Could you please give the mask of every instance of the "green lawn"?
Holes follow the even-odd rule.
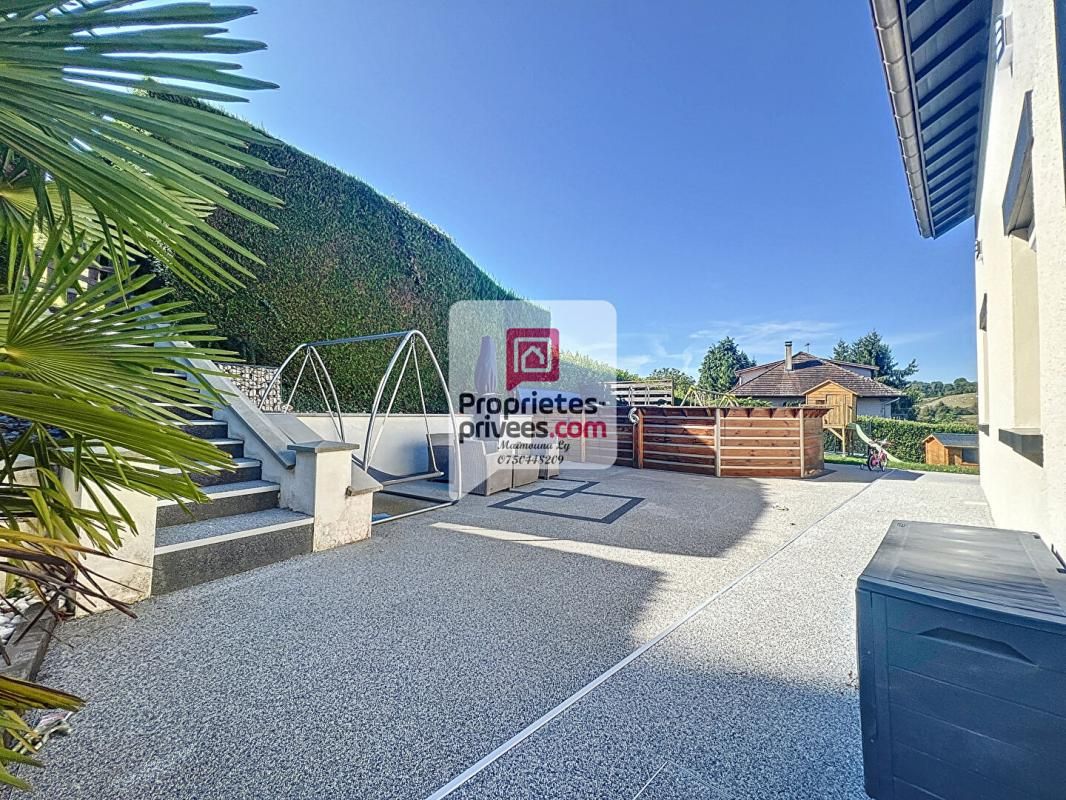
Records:
[[[891,462],[887,464],[891,468],[916,471],[979,474],[979,468],[971,466],[934,465],[915,462]],[[824,456],[824,462],[859,465],[865,465],[865,459],[858,456],[843,456],[839,454],[826,452]]]

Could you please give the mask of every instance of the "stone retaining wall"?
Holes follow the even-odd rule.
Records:
[[[219,364],[220,368],[241,391],[247,397],[254,403],[258,404],[261,397],[277,371],[277,367],[260,366],[241,364]],[[266,412],[278,412],[283,411],[280,384],[276,384],[271,390],[270,394],[261,409]]]

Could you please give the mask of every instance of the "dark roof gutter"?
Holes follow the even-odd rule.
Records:
[[[1010,35],[1006,23],[992,21],[992,0],[869,0],[916,221],[922,236],[936,238],[974,215],[982,133],[985,86],[988,79],[991,25],[996,24],[1004,43]]]
[[[910,68],[904,18],[898,0],[870,0],[877,36],[881,50],[883,65],[892,108],[896,123],[899,143],[909,186],[916,221],[922,236],[927,238],[933,235],[928,194],[925,179],[922,149],[913,80]]]

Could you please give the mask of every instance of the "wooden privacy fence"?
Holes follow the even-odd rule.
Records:
[[[620,405],[637,406],[660,406],[673,404],[673,380],[661,380],[608,382],[604,384],[605,388],[613,396],[616,403]]]
[[[623,425],[620,416],[618,431],[618,463],[636,467],[669,470],[727,477],[804,477],[819,473],[824,469],[822,420],[829,408],[804,406],[783,408],[645,407],[636,410],[636,425]]]

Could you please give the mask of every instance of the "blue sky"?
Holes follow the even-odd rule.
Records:
[[[893,346],[898,360],[918,359],[923,380],[974,377],[972,222],[934,241],[920,239],[914,224],[867,3],[859,2],[542,2],[473,2],[469,0],[302,0],[256,0],[260,14],[233,26],[234,33],[267,41],[269,50],[243,59],[251,73],[282,85],[235,110],[281,138],[363,179],[447,232],[472,259],[506,286],[532,299],[607,299],[617,306],[621,365],[645,373],[660,365],[696,370],[707,345],[729,333],[759,362],[779,358],[785,338],[827,355],[840,337],[851,339],[875,326]]]

